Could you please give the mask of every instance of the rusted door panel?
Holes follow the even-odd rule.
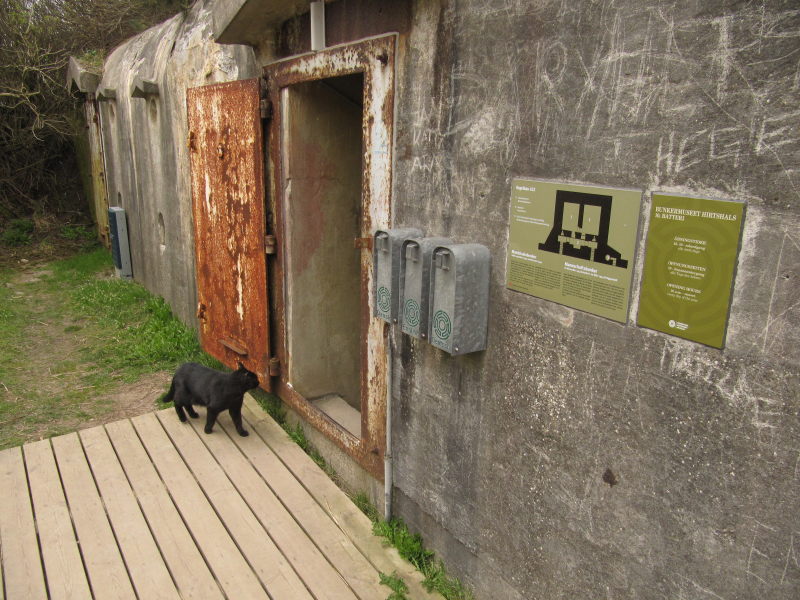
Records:
[[[257,78],[188,89],[187,94],[190,156],[198,295],[198,313],[201,343],[204,350],[231,368],[239,361],[258,374],[264,388],[269,389],[269,341],[265,231],[265,207],[262,130],[260,115],[260,83]]]

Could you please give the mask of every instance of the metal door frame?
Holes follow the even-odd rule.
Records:
[[[269,202],[277,249],[272,282],[275,287],[275,352],[281,364],[280,375],[276,378],[273,388],[280,398],[341,448],[377,479],[382,480],[386,432],[387,361],[388,325],[373,317],[371,235],[375,230],[388,227],[391,220],[391,198],[394,104],[394,74],[396,35],[392,34],[329,48],[322,51],[281,60],[263,67],[271,110],[269,129]],[[288,199],[282,184],[282,110],[286,88],[290,85],[358,73],[364,76],[364,99],[362,129],[363,166],[361,201],[361,239],[354,242],[361,252],[361,333],[360,352],[362,437],[357,438],[311,404],[290,385],[287,366],[291,358],[287,354],[285,278],[286,224],[284,208]]]

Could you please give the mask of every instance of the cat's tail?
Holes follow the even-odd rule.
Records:
[[[173,380],[168,391],[165,395],[161,397],[161,401],[166,403],[172,401],[175,391],[175,387],[174,378]]]

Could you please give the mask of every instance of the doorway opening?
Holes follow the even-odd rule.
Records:
[[[282,121],[283,188],[286,196],[285,211],[287,237],[286,270],[286,327],[288,358],[288,383],[302,396],[357,438],[362,438],[361,420],[362,400],[361,352],[363,312],[361,254],[354,241],[363,236],[362,225],[364,73],[340,76],[289,85],[283,90]]]

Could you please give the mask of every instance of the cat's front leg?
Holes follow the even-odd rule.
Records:
[[[187,418],[184,412],[184,410],[182,406],[176,402],[174,405],[175,410],[181,422],[186,422]]]
[[[206,423],[204,429],[204,433],[208,434],[212,433],[212,430],[215,423],[219,412],[215,410],[208,406],[207,412],[207,416]]]
[[[241,412],[241,406],[237,407],[231,407],[229,411],[231,417],[236,429],[240,436],[245,437],[249,435],[248,431],[244,429],[242,421]]]

